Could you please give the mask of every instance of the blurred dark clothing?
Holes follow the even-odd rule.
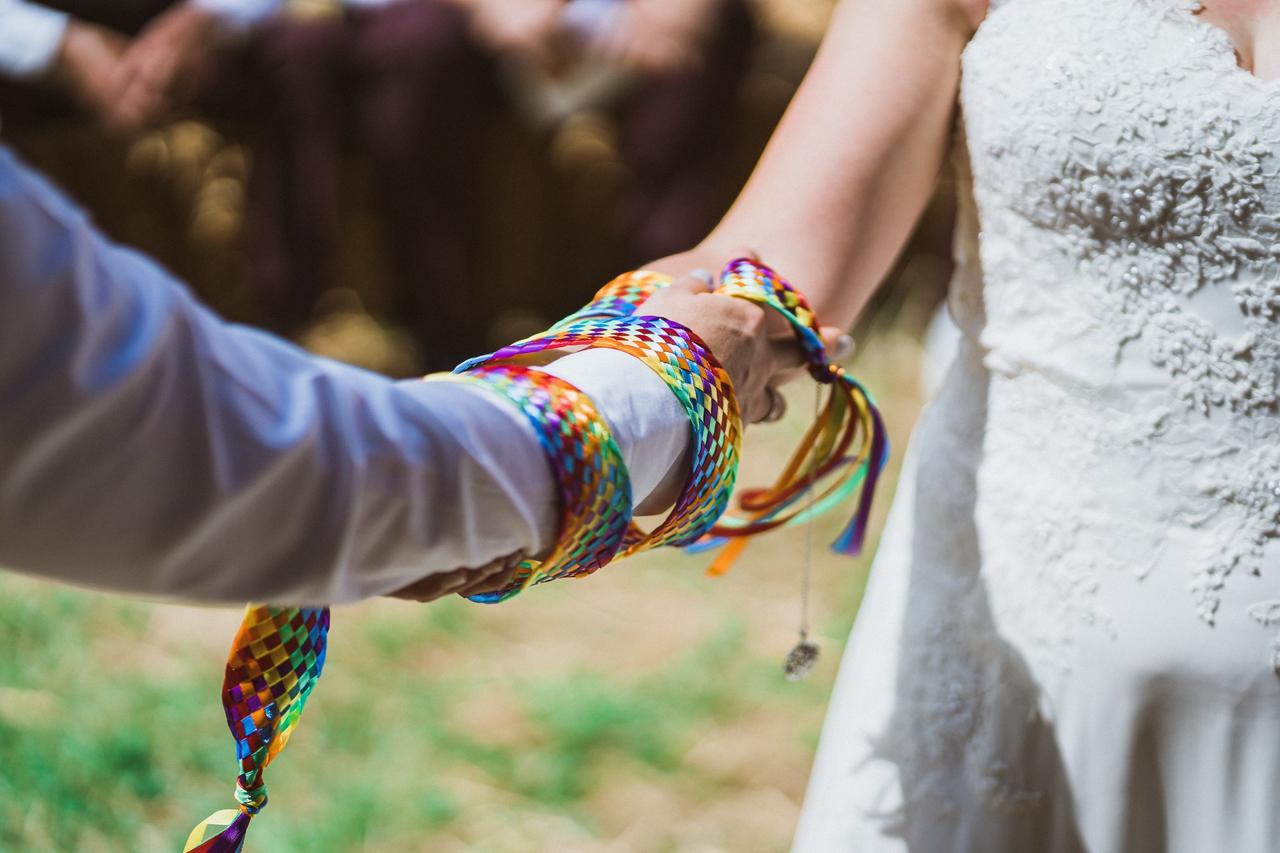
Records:
[[[331,15],[273,17],[219,52],[207,79],[199,81],[195,110],[253,150],[245,239],[251,280],[267,327],[294,335],[311,321],[318,296],[334,283],[345,163],[354,152],[370,173],[392,278],[386,314],[412,331],[430,369],[446,369],[483,349],[486,328],[498,309],[513,301],[509,283],[492,281],[474,235],[477,218],[503,219],[476,206],[496,203],[476,182],[487,148],[480,137],[494,129],[528,136],[532,149],[549,142],[514,117],[497,58],[476,40],[465,11],[446,0],[402,0],[384,6],[350,7]],[[582,303],[604,279],[626,267],[690,247],[713,225],[725,202],[719,161],[731,141],[723,132],[732,116],[756,31],[748,0],[723,0],[697,67],[642,80],[607,108],[616,132],[617,156],[630,177],[585,231],[567,210],[564,176],[552,174],[549,155],[538,158],[546,174],[506,192],[522,202],[506,227],[527,227],[558,244],[559,267],[539,276],[563,292],[540,293],[524,306],[557,313]],[[46,5],[133,34],[174,0],[52,0]],[[0,111],[11,126],[76,115],[70,102],[40,87],[0,83]],[[603,239],[613,244],[603,253],[593,244]]]
[[[244,48],[227,56],[205,89],[201,104],[213,116],[231,119],[243,128],[254,149],[247,239],[253,276],[272,326],[285,333],[295,333],[310,317],[317,296],[329,286],[339,209],[339,179],[343,155],[353,149],[363,154],[372,170],[387,226],[387,250],[397,279],[391,313],[419,336],[433,368],[450,367],[477,350],[486,306],[469,283],[461,210],[467,201],[468,151],[482,119],[498,103],[489,60],[472,42],[465,14],[452,4],[435,0],[408,0],[383,7],[351,10],[341,16],[307,19],[278,18],[259,27]]]
[[[338,212],[340,162],[345,151],[358,150],[371,166],[387,225],[387,251],[396,277],[391,314],[411,328],[425,352],[429,369],[446,369],[481,349],[485,324],[494,307],[485,296],[465,234],[477,135],[505,105],[496,62],[474,39],[465,13],[444,0],[408,0],[377,8],[351,9],[341,16],[309,20],[277,19],[258,29],[244,49],[227,58],[206,90],[203,106],[213,114],[236,118],[255,130],[250,234],[253,275],[275,328],[289,333],[308,320],[317,295],[327,287]],[[622,159],[633,175],[632,189],[616,213],[617,229],[628,234],[620,265],[635,264],[685,248],[701,237],[719,215],[712,165],[749,59],[747,49],[755,28],[745,0],[726,0],[699,68],[645,81],[616,108]],[[569,302],[587,298],[587,289]]]
[[[147,23],[174,4],[177,0],[32,0],[40,5],[64,12],[76,18],[92,23],[103,25],[128,35],[136,35]]]

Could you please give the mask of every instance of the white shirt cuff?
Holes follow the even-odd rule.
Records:
[[[608,424],[627,464],[631,477],[634,506],[643,503],[664,480],[671,468],[682,460],[692,443],[692,433],[686,413],[673,392],[657,374],[635,357],[616,350],[594,349],[566,356],[541,369],[568,381],[590,397]]]

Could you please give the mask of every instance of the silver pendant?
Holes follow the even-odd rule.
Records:
[[[819,657],[820,650],[817,645],[803,637],[800,642],[788,653],[784,665],[784,675],[788,681],[798,681],[808,676],[814,668]]]

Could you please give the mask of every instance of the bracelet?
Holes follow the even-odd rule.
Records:
[[[469,598],[482,604],[507,600],[531,584],[592,573],[616,558],[663,545],[714,547],[733,539],[709,571],[716,575],[726,570],[749,536],[826,511],[862,485],[857,511],[834,547],[855,554],[863,543],[872,495],[889,450],[881,415],[864,387],[826,357],[816,319],[801,295],[770,268],[751,259],[738,259],[725,267],[717,293],[750,300],[784,315],[795,330],[812,377],[832,388],[827,404],[778,479],[769,488],[746,490],[738,501],[747,516],[722,518],[735,482],[742,430],[737,401],[728,375],[694,332],[661,317],[635,316],[636,307],[671,279],[648,270],[623,274],[600,290],[589,304],[543,333],[464,364],[453,374],[427,378],[486,387],[518,406],[534,427],[555,475],[562,503],[562,524],[557,542],[545,560],[524,560],[508,588]],[[225,669],[222,699],[240,765],[236,794],[240,808],[219,811],[194,828],[183,853],[240,853],[250,818],[267,804],[264,769],[284,748],[323,669],[330,618],[329,608],[282,608],[250,604],[234,643]],[[515,362],[538,353],[578,347],[605,347],[632,354],[656,372],[676,395],[689,417],[695,443],[691,472],[670,515],[649,534],[631,522],[632,494],[625,464],[605,422],[586,395],[566,381]],[[839,475],[804,511],[789,511],[801,496],[814,494],[818,479]],[[806,656],[796,670],[809,668],[816,654],[802,627],[800,651]]]
[[[534,428],[555,477],[561,499],[562,519],[557,542],[544,560],[522,560],[510,585],[499,591],[467,596],[476,603],[498,603],[514,596],[528,586],[564,577],[584,577],[610,562],[622,546],[632,516],[632,494],[630,478],[620,450],[604,420],[588,397],[569,382],[547,373],[516,365],[482,365],[462,374],[447,374],[425,377],[429,380],[479,386],[496,392],[518,408]]]
[[[833,387],[828,400],[777,481],[771,487],[743,490],[738,505],[749,514],[745,517],[726,517],[710,531],[710,536],[692,547],[699,551],[727,544],[726,539],[737,539],[708,570],[713,575],[723,574],[741,551],[746,537],[789,524],[803,522],[844,502],[861,486],[854,515],[832,546],[837,552],[853,555],[862,551],[874,493],[889,454],[887,431],[875,402],[862,384],[829,359],[820,336],[818,320],[802,294],[773,269],[755,259],[741,258],[730,261],[721,272],[716,293],[748,300],[780,314],[790,323],[804,354],[809,373],[819,383]],[[623,274],[604,286],[587,305],[552,328],[559,329],[583,318],[632,316],[640,304],[672,279],[664,274],[641,270]],[[812,496],[812,507],[791,509],[805,495]],[[817,488],[834,474],[834,481]],[[529,340],[541,340],[548,332]]]
[[[663,379],[679,400],[690,421],[694,442],[691,471],[671,512],[657,528],[646,534],[633,524],[629,527],[619,556],[628,556],[648,549],[668,545],[690,545],[708,532],[727,507],[736,477],[742,430],[737,401],[727,374],[701,340],[682,325],[661,317],[626,317],[588,316],[591,305],[579,312],[584,318],[463,363],[456,370],[464,375],[482,365],[509,362],[540,353],[568,348],[591,347],[614,349],[636,357]]]
[[[793,328],[813,379],[832,388],[825,408],[807,433],[783,473],[771,487],[743,492],[739,505],[750,514],[745,518],[728,518],[711,532],[713,537],[747,537],[791,522],[807,520],[813,513],[807,509],[786,511],[808,493],[824,510],[842,500],[862,484],[855,513],[832,546],[837,552],[854,555],[862,550],[875,488],[889,456],[889,442],[881,414],[864,386],[828,357],[820,336],[818,320],[802,294],[768,266],[753,259],[741,258],[729,262],[722,272],[716,293],[752,301],[785,317]],[[711,574],[724,573],[742,548],[740,544],[711,566]],[[819,494],[814,494],[817,481],[836,473],[835,482]],[[863,440],[851,451],[858,434]],[[706,545],[721,543],[714,539]]]
[[[499,591],[469,596],[472,601],[491,603],[507,600],[531,584],[589,574],[609,563],[622,545],[631,518],[632,498],[630,479],[622,455],[605,422],[586,395],[560,377],[516,365],[481,366],[466,374],[430,376],[427,380],[472,385],[493,391],[519,408],[533,426],[558,483],[563,517],[557,542],[546,559],[521,561],[511,584]],[[284,747],[323,668],[330,617],[329,608],[279,608],[251,604],[235,638],[225,671],[222,699],[241,769],[235,793],[241,808],[218,811],[192,829],[183,853],[235,853],[241,849],[250,819],[267,804],[267,791],[262,771]]]
[[[620,275],[602,287],[584,307],[554,324],[549,331],[557,331],[581,319],[609,317],[618,318],[632,316],[638,306],[659,289],[670,284],[672,280],[668,275],[646,270],[635,270]]]

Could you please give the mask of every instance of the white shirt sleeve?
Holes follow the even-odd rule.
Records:
[[[514,406],[486,390],[444,383],[398,382],[308,354],[268,335],[221,321],[149,259],[105,240],[70,202],[0,147],[0,567],[121,592],[204,601],[343,602],[389,592],[433,572],[478,565],[517,550],[536,552],[550,545],[560,523],[555,484],[533,430]],[[691,441],[688,423],[674,395],[642,363],[616,353],[588,352],[568,356],[553,367],[594,398],[617,435],[642,500]]]
[[[0,75],[18,78],[32,77],[41,74],[49,68],[60,47],[68,19],[64,13],[20,0],[0,0]]]

